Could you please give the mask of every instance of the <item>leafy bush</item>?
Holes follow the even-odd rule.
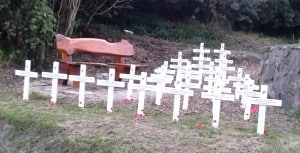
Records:
[[[0,13],[5,15],[0,16],[0,26],[3,27],[0,31],[1,37],[0,35],[1,46],[4,56],[9,57],[17,63],[23,62],[25,58],[26,59],[30,59],[34,62],[33,66],[41,65],[45,57],[45,51],[47,47],[52,45],[51,43],[55,34],[55,19],[52,10],[41,0],[27,0],[16,2],[8,0],[3,0],[0,4]]]

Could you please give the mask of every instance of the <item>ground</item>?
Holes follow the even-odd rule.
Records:
[[[105,102],[107,89],[98,87],[94,85],[88,85],[87,90],[85,111],[81,112],[77,110],[78,114],[69,116],[64,120],[56,124],[66,129],[70,137],[97,138],[99,137],[107,139],[113,138],[116,141],[121,141],[123,145],[136,146],[138,151],[142,150],[146,152],[261,152],[269,147],[279,147],[268,143],[265,139],[268,135],[262,136],[256,135],[256,131],[255,115],[252,116],[251,121],[244,121],[239,101],[231,102],[223,102],[221,108],[221,113],[220,130],[215,130],[210,126],[211,112],[212,105],[210,100],[202,99],[200,95],[200,90],[195,91],[195,95],[190,99],[190,108],[186,111],[181,111],[180,121],[174,124],[172,120],[173,96],[169,95],[165,95],[162,100],[162,105],[157,107],[154,103],[155,100],[154,93],[146,92],[145,117],[135,118],[134,114],[137,107],[137,102],[131,103],[125,101],[126,95],[126,89],[116,89],[115,93],[114,112],[107,114],[103,106],[100,116],[92,113],[93,107]],[[134,45],[136,53],[133,57],[127,59],[127,63],[148,64],[149,66],[138,71],[145,71],[151,73],[165,61],[170,61],[171,58],[176,58],[179,51],[183,52],[183,58],[191,59],[193,55],[192,49],[199,46],[146,37],[134,36],[129,39]],[[244,72],[251,74],[251,78],[255,79],[256,83],[259,84],[261,47],[271,45],[279,45],[281,41],[260,36],[255,35],[251,36],[241,33],[223,36],[233,41],[228,47],[233,52],[228,58],[234,60],[234,66],[243,68]],[[277,133],[288,136],[292,135],[287,142],[287,150],[293,152],[300,143],[300,124],[299,120],[290,116],[286,109],[275,107],[267,107],[267,114],[265,129],[273,136]],[[58,113],[64,113],[63,107],[67,103],[72,103],[76,105],[78,97],[77,90],[69,86],[60,86],[58,103],[55,109],[49,110],[50,104],[44,104],[36,107]],[[10,92],[16,91],[20,92],[22,85],[22,78],[14,76],[14,68],[1,69],[0,81],[2,90]],[[36,92],[40,92],[46,95],[50,93],[50,80],[38,78],[40,79],[32,79],[32,90]],[[95,69],[89,66],[88,74],[99,77],[105,77],[104,73],[107,73],[107,69]],[[213,53],[209,57],[217,57]],[[133,96],[137,99],[137,93]],[[8,126],[2,126],[3,130]],[[87,56],[82,58],[92,58]],[[90,60],[98,60],[94,58]]]

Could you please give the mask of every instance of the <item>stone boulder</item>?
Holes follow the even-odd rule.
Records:
[[[270,98],[281,99],[283,102],[283,106],[289,109],[293,109],[300,112],[300,44],[296,44],[292,45],[286,45],[267,47],[263,49],[263,54],[261,62],[262,67],[261,72],[261,78],[260,83],[269,85],[269,91],[268,93]]]

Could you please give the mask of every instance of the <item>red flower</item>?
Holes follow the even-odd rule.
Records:
[[[136,118],[140,116],[138,113],[135,113],[134,116]]]
[[[125,101],[127,102],[134,103],[136,101],[132,98],[128,98],[130,99],[126,98]]]
[[[195,124],[196,127],[201,127],[206,125],[204,124],[199,121],[198,120]]]
[[[264,130],[264,135],[268,136],[269,132],[266,130]]]
[[[135,113],[134,116],[136,118],[145,116],[146,115],[142,114]]]
[[[259,106],[257,105],[251,105],[251,113],[258,113],[259,111]]]
[[[56,102],[52,101],[51,100],[51,104],[50,102],[51,106],[56,106]]]

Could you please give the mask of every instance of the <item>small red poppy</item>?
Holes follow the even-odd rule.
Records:
[[[259,111],[259,107],[256,105],[251,105],[251,113],[258,113]]]
[[[195,124],[196,127],[201,127],[206,125],[204,124],[199,121],[198,120]]]
[[[51,100],[51,104],[50,102],[51,106],[56,106],[56,102],[52,101]]]
[[[264,130],[264,135],[268,136],[269,132],[266,130]]]

